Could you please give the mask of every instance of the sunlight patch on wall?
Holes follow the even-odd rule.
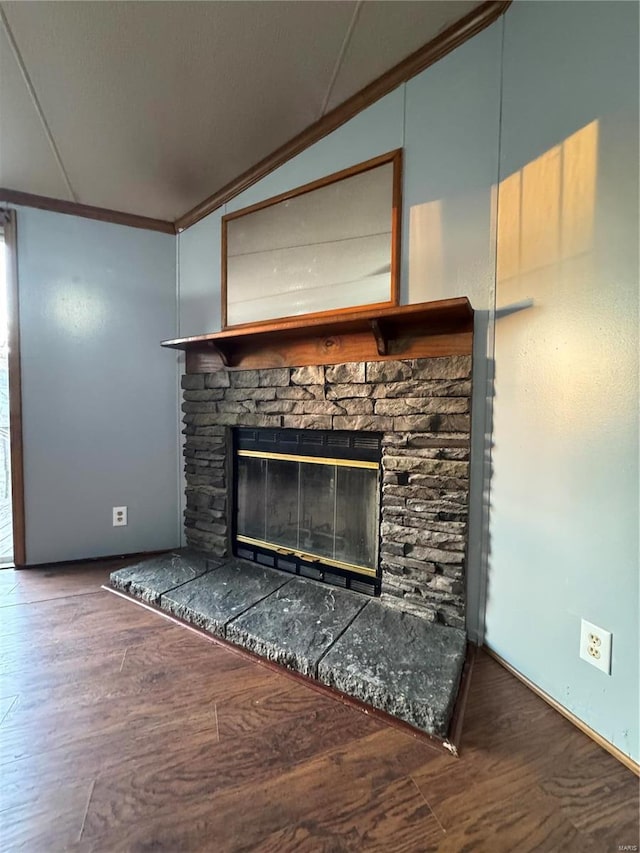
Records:
[[[600,343],[588,323],[599,297],[594,239],[599,125],[596,119],[503,180],[499,186],[496,299],[498,311],[506,312],[512,306],[532,306],[527,310],[504,313],[498,321],[503,332],[512,342],[512,377],[521,403],[528,411],[528,426],[532,433],[540,431],[560,437],[569,429],[583,435],[592,428],[593,420],[585,415],[585,406],[599,407],[595,389],[601,389],[604,396],[611,387],[613,365],[600,351]],[[570,453],[562,457],[568,465]]]
[[[52,289],[51,297],[52,301],[51,310],[52,315],[58,325],[65,334],[80,338],[84,338],[95,334],[106,327],[108,314],[106,304],[98,289],[82,283],[73,281],[59,280]]]
[[[499,188],[497,278],[501,287],[499,293],[500,303],[504,304],[517,294],[508,286],[509,281],[573,258],[592,250],[596,194],[598,143],[598,120],[595,120],[502,181]],[[513,281],[515,291],[518,283]]]
[[[424,292],[428,294],[428,299],[440,299],[447,296],[444,272],[442,210],[442,201],[436,200],[411,206],[409,228],[410,235],[409,244],[410,249],[409,268],[409,294]]]
[[[593,243],[597,169],[599,123],[595,120],[568,138],[563,144],[563,160],[561,252],[563,258],[569,258],[590,250]]]

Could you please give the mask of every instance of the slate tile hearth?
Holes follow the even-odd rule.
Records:
[[[436,624],[389,607],[374,599],[236,559],[212,559],[194,550],[183,550],[156,557],[110,574],[112,587],[150,603],[208,632],[334,688],[437,737],[446,738],[464,664],[466,645],[465,633],[457,628]]]
[[[387,607],[377,601],[370,601],[350,627],[334,644],[319,664],[318,680],[410,723],[421,729],[434,733],[446,732],[456,698],[461,664],[464,660],[466,645],[464,632],[434,623],[426,623],[418,618]]]
[[[256,565],[251,566],[252,571],[248,571],[242,561],[230,560],[218,568],[214,577],[209,573],[162,595],[159,603],[162,609],[215,635],[225,638],[228,632],[227,628],[230,622],[254,607],[288,581],[287,575]]]
[[[150,558],[139,564],[119,570],[111,575],[111,584],[117,589],[130,594],[146,602],[154,604],[159,602],[162,595],[171,590],[195,579],[221,564],[220,559],[210,557],[191,549],[183,550]]]
[[[317,678],[318,664],[366,604],[364,596],[345,590],[329,587],[312,580],[294,577],[281,587],[271,597],[265,599],[228,625],[226,639],[259,655],[310,677]]]

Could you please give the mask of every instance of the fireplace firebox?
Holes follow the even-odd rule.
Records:
[[[234,458],[234,514],[233,547],[237,556],[265,565],[371,595],[380,594],[379,553],[381,434],[368,432],[251,428],[236,428],[233,432]]]

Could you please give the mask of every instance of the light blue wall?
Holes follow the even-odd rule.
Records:
[[[224,211],[219,209],[178,235],[177,242],[179,321],[178,336],[195,335],[219,330],[221,323],[220,279],[221,267],[221,243],[220,222]]]
[[[495,213],[495,190],[498,174],[498,148],[502,25],[500,21],[406,84],[405,137],[405,167],[403,197],[403,292],[405,301],[412,303],[467,295],[475,308],[485,310],[493,304],[495,271],[495,241],[492,230]]]
[[[174,547],[179,541],[176,360],[173,352],[159,349],[159,341],[176,334],[175,239],[168,235],[26,208],[18,210],[18,246],[27,564],[35,564]],[[112,527],[112,506],[128,505],[129,525],[119,528]]]
[[[639,759],[638,656],[639,645],[638,472],[638,4],[610,2],[514,3],[506,15],[502,131],[496,368],[490,564],[485,641],[526,676],[623,751]],[[613,633],[613,663],[610,677],[578,658],[581,617]],[[532,307],[509,314],[509,306],[532,303]]]

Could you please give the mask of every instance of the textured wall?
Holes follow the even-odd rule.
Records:
[[[513,3],[506,16],[497,291],[495,408],[490,559],[486,641],[520,671],[625,752],[639,758],[638,525],[639,521],[638,300],[638,3],[526,3]],[[581,617],[613,633],[612,671],[610,677],[578,658]]]
[[[228,471],[228,428],[234,426],[377,431],[383,434],[380,559],[382,571],[382,599],[390,606],[464,629],[465,598],[464,581],[468,507],[471,357],[456,357],[227,372],[183,376],[187,502],[185,516],[186,538],[190,545],[224,556],[228,548],[230,501]]]
[[[26,554],[28,564],[77,559],[174,547],[179,543],[176,357],[158,347],[159,340],[173,335],[176,322],[175,287],[175,240],[169,235],[32,209],[17,210],[26,532]],[[129,526],[112,527],[112,506],[129,506]]]

